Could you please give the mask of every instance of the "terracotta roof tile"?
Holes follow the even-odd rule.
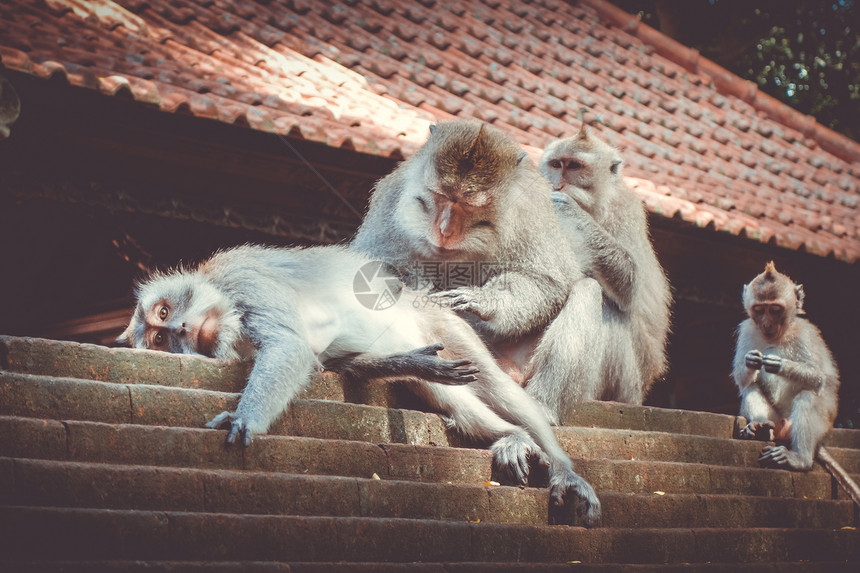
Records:
[[[314,3],[305,0],[241,2],[234,0],[93,0],[48,0],[39,5],[15,0],[0,6],[0,59],[5,67],[46,78],[58,75],[72,84],[155,105],[167,113],[183,110],[195,115],[386,156],[401,157],[412,153],[424,140],[429,121],[455,116],[480,118],[510,131],[533,155],[551,138],[575,133],[582,115],[591,124],[603,124],[603,136],[623,150],[631,180],[651,211],[752,239],[853,261],[860,255],[857,214],[860,185],[860,146],[756,90],[755,85],[738,78],[603,0],[584,0],[577,5],[551,0],[526,3],[500,0],[404,3],[384,0]]]

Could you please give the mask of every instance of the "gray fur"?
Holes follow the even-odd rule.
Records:
[[[573,501],[582,509],[584,525],[595,525],[599,519],[600,503],[592,488],[573,471],[572,463],[559,445],[539,406],[522,388],[501,370],[484,344],[466,322],[450,310],[413,304],[426,293],[404,289],[394,305],[384,310],[370,310],[354,296],[353,282],[359,269],[372,262],[370,258],[339,246],[287,249],[247,246],[220,252],[194,270],[183,270],[157,277],[139,288],[140,302],[125,336],[134,347],[149,347],[144,321],[152,304],[178,295],[188,312],[205,313],[209,310],[197,302],[197,291],[205,301],[215,301],[223,311],[234,310],[240,321],[239,331],[225,330],[218,344],[237,346],[246,338],[256,347],[256,360],[236,411],[222,413],[206,425],[213,428],[225,425],[229,428],[228,441],[249,444],[253,434],[263,433],[309,381],[314,370],[345,357],[356,357],[371,366],[390,360],[389,365],[411,367],[403,362],[404,356],[414,361],[417,355],[432,361],[418,362],[419,367],[437,373],[433,356],[438,350],[443,357],[443,377],[450,375],[447,367],[464,368],[477,380],[470,384],[444,385],[414,379],[409,382],[416,393],[450,417],[452,425],[467,436],[495,442],[496,461],[508,474],[519,478],[535,452],[548,463],[552,500]],[[200,317],[186,314],[175,319],[188,324],[200,323]],[[174,346],[173,351],[192,352],[191,346]],[[225,351],[218,351],[216,357],[231,355]]]
[[[481,263],[498,263],[503,273],[478,284],[450,290],[441,297],[455,309],[474,313],[482,319],[474,324],[489,337],[514,337],[543,329],[560,310],[577,275],[574,263],[555,244],[560,231],[550,199],[550,189],[529,159],[520,160],[521,148],[508,136],[490,125],[483,128],[491,144],[488,151],[509,160],[496,162],[492,186],[484,189],[491,197],[481,216],[493,225],[472,228],[463,243],[455,250],[440,251],[429,232],[434,217],[432,191],[439,183],[437,163],[454,152],[464,141],[469,142],[476,137],[481,126],[473,122],[455,120],[439,124],[422,148],[376,185],[367,215],[351,244],[352,248],[392,264],[407,280],[418,283],[431,277],[421,275],[416,263],[425,261]],[[474,185],[473,181],[464,177],[463,186]],[[422,200],[429,210],[422,209]]]
[[[811,469],[814,457],[823,438],[832,426],[838,410],[839,373],[832,355],[816,326],[798,315],[802,310],[802,291],[786,276],[776,272],[771,262],[767,270],[743,288],[743,301],[749,317],[739,325],[733,368],[733,376],[741,398],[740,414],[750,422],[740,436],[751,440],[762,428],[771,429],[783,418],[789,421],[790,447],[780,446],[764,448],[761,460],[765,465],[803,471]],[[778,304],[784,308],[783,320],[772,336],[768,336],[758,324],[753,307],[761,304]]]
[[[459,261],[467,263],[489,262],[504,270],[501,275],[476,284],[439,293],[439,300],[464,313],[501,359],[511,362],[528,382],[527,391],[541,402],[549,419],[554,423],[573,408],[582,395],[581,379],[600,376],[585,339],[597,330],[600,320],[600,304],[582,304],[585,300],[570,296],[572,289],[589,290],[587,283],[571,250],[557,246],[563,232],[551,200],[551,187],[509,136],[487,125],[484,132],[500,159],[493,167],[503,172],[497,185],[482,189],[492,198],[477,218],[491,224],[471,227],[457,250],[440,251],[434,237],[433,190],[437,183],[436,174],[455,148],[467,146],[479,132],[479,124],[459,120],[440,123],[425,145],[414,155],[376,185],[368,213],[350,247],[391,263],[408,279],[418,281],[434,278],[422,273],[422,263]],[[599,299],[599,289],[590,289]]]
[[[588,346],[591,360],[596,356],[600,366],[580,369],[578,399],[606,399],[641,404],[654,380],[663,375],[667,367],[665,347],[670,325],[671,292],[668,281],[657,259],[650,240],[645,209],[640,199],[624,182],[621,171],[622,160],[617,150],[593,136],[586,127],[577,136],[553,142],[545,149],[540,162],[540,170],[553,186],[553,199],[570,251],[585,274],[599,283],[600,293],[584,286],[572,293],[568,304],[579,310],[563,315],[568,325],[558,325],[568,346],[574,348]],[[538,380],[544,388],[530,388],[531,392],[554,393],[551,381]],[[583,331],[582,314],[593,317],[586,322],[590,329]]]
[[[444,349],[444,344],[438,343],[404,353],[394,354],[378,359],[364,357],[360,354],[327,361],[323,366],[328,370],[338,372],[354,380],[364,380],[372,378],[393,378],[407,376],[413,376],[428,381],[444,384],[464,384],[476,381],[478,370],[469,360],[446,360],[439,357],[437,353]]]

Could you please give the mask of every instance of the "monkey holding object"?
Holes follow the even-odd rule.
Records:
[[[614,400],[641,405],[653,381],[665,373],[667,366],[665,347],[670,325],[671,294],[669,284],[656,256],[649,235],[646,212],[642,201],[624,182],[621,171],[622,159],[617,149],[598,139],[584,124],[576,136],[551,142],[545,149],[540,161],[540,172],[552,183],[554,203],[571,251],[585,275],[596,280],[600,286],[599,300],[585,300],[578,303],[593,312],[601,312],[599,333],[583,332],[582,336],[595,339],[591,358],[600,362],[596,378],[579,381],[584,387],[583,398]],[[593,291],[586,291],[585,296],[594,296]]]
[[[577,512],[589,527],[599,521],[600,503],[590,484],[574,472],[572,462],[560,447],[539,404],[501,370],[474,330],[453,312],[445,308],[412,306],[422,293],[405,290],[386,279],[388,303],[368,306],[355,287],[358,274],[379,263],[351,250],[336,246],[289,249],[246,246],[220,252],[193,270],[181,269],[168,274],[158,274],[138,287],[138,303],[129,326],[119,339],[134,347],[198,354],[224,359],[235,358],[243,345],[255,349],[254,365],[235,412],[223,412],[206,425],[212,428],[228,426],[228,443],[240,439],[247,446],[254,434],[264,433],[310,379],[314,370],[337,362],[358,374],[382,377],[417,377],[408,382],[414,391],[449,417],[451,426],[474,439],[494,441],[491,447],[497,467],[519,483],[526,483],[529,462],[535,459],[547,465],[552,504]],[[439,358],[437,350],[451,359]]]
[[[743,287],[743,304],[749,317],[739,325],[732,375],[741,395],[740,414],[750,422],[741,432],[741,439],[753,439],[759,434],[772,430],[776,439],[788,437],[790,448],[781,445],[763,448],[760,460],[766,466],[803,471],[811,469],[814,458],[823,438],[832,426],[838,410],[839,374],[834,360],[818,329],[803,317],[804,292],[802,285],[796,285],[790,278],[776,270],[774,263],[770,261],[764,271]]]

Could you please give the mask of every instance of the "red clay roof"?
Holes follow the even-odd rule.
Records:
[[[568,3],[558,0],[476,0],[401,2],[386,0],[330,2],[260,0],[256,2],[233,0],[46,0],[36,3],[13,0],[0,4],[0,59],[6,68],[45,78],[61,73],[72,84],[114,95],[121,91],[170,113],[183,109],[195,115],[383,156],[409,156],[426,139],[428,123],[453,116],[486,120],[512,133],[526,147],[541,148],[551,139],[575,134],[581,112],[603,124],[602,136],[623,150],[629,182],[642,194],[650,211],[764,242],[853,262],[860,258],[860,146],[758,91],[753,83],[744,81],[603,0]]]

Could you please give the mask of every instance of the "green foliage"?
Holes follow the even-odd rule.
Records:
[[[685,44],[698,49],[703,56],[713,60],[740,76],[756,82],[762,90],[804,113],[813,115],[819,122],[856,140],[860,140],[860,5],[854,0],[614,0],[615,4],[630,12],[641,14],[644,22]]]
[[[837,2],[800,1],[785,3],[791,5],[790,16],[774,22],[766,34],[732,66],[733,71],[757,82],[761,89],[803,112],[813,115],[824,125],[858,139],[858,117],[860,109],[860,21],[856,3],[851,0],[841,0]]]

